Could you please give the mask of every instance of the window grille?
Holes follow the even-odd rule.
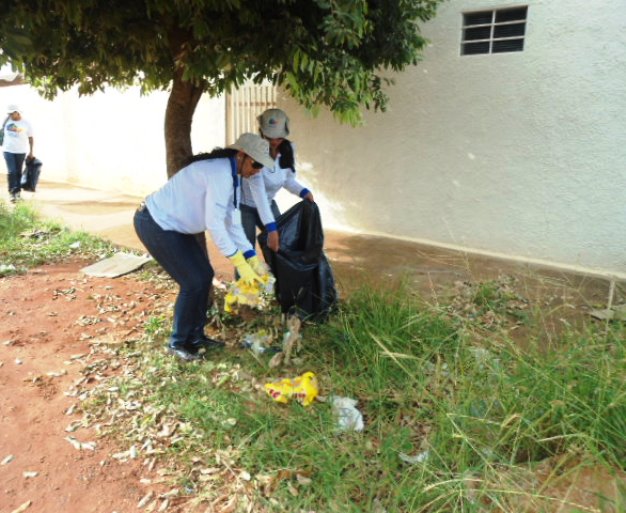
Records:
[[[461,55],[472,55],[523,51],[527,16],[527,6],[511,8],[464,13],[463,19]]]
[[[267,109],[276,107],[276,87],[269,83],[256,84],[249,82],[232,91],[226,95],[226,143],[230,144],[234,143],[238,136],[246,132],[258,133],[258,123],[257,118],[261,113]]]

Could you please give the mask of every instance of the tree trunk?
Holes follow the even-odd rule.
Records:
[[[182,69],[175,72],[173,83],[166,110],[164,131],[165,135],[167,170],[168,179],[184,166],[186,161],[193,155],[191,140],[191,131],[193,116],[197,105],[203,92],[202,88],[182,80]],[[205,234],[203,232],[195,235],[197,242],[208,257]]]
[[[167,171],[168,178],[174,175],[179,169],[183,167],[188,158],[192,156],[191,133],[192,122],[194,113],[203,91],[202,87],[194,85],[182,79],[182,69],[177,69],[175,72],[171,91],[166,109],[164,130],[165,136]]]

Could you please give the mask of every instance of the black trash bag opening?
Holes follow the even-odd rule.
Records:
[[[319,209],[315,203],[305,200],[296,204],[277,219],[277,223],[280,240],[280,249],[277,254],[267,247],[267,232],[263,232],[257,237],[265,259],[276,279],[275,289],[277,299],[283,313],[292,313],[298,315],[301,319],[323,323],[337,304],[338,298],[331,266],[323,251],[324,237]]]

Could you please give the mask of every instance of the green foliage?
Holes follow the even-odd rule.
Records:
[[[5,202],[0,201],[0,243],[3,246],[23,232],[28,228],[34,225],[36,217],[35,212],[20,205],[14,209],[10,209]]]
[[[49,98],[76,85],[81,94],[90,94],[108,85],[121,86],[140,83],[144,91],[168,88],[176,76],[214,95],[236,86],[248,78],[267,79],[285,87],[294,98],[310,110],[325,104],[343,121],[358,123],[361,107],[384,109],[387,99],[382,87],[386,84],[381,74],[386,70],[398,71],[417,62],[426,41],[419,34],[418,23],[434,17],[439,0],[398,0],[379,2],[360,0],[199,0],[192,2],[181,0],[84,0],[16,1],[5,2],[0,20],[0,64],[10,62]]]
[[[160,339],[164,337],[168,330],[167,323],[166,319],[162,316],[152,316],[145,322],[144,329],[146,333],[150,338],[155,339]]]

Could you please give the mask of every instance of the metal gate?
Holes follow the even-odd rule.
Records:
[[[247,132],[258,133],[258,122],[256,118],[266,109],[276,107],[276,87],[270,83],[256,84],[249,82],[232,91],[226,95],[226,145],[232,144],[240,134]]]

